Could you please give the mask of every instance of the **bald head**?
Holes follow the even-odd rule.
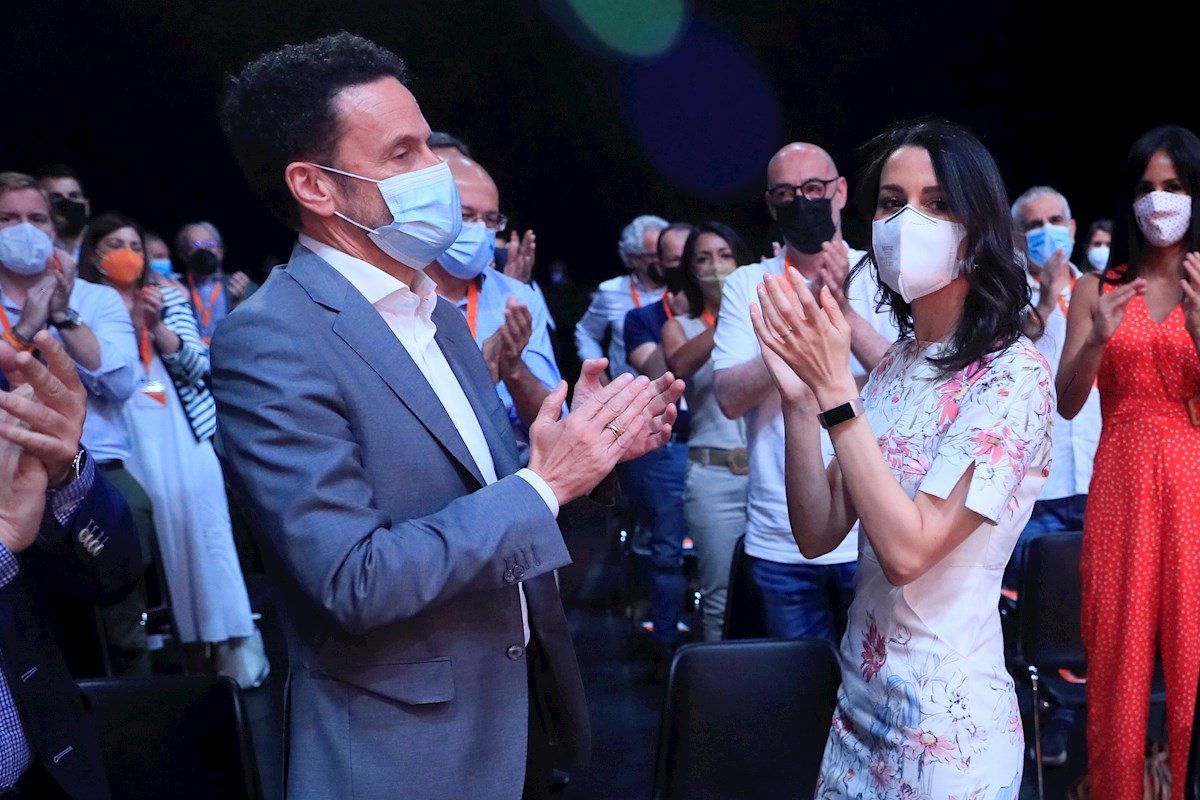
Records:
[[[795,142],[784,145],[768,162],[766,202],[773,218],[777,217],[777,207],[791,204],[793,199],[805,187],[801,195],[811,200],[826,199],[830,200],[830,210],[836,236],[840,236],[840,212],[846,206],[848,192],[846,179],[840,177],[833,159],[826,150],[814,144],[803,142]]]
[[[499,203],[498,188],[486,170],[471,158],[456,152],[451,152],[444,156],[452,174],[459,192],[464,218],[481,218],[486,215],[499,212]]]
[[[799,186],[804,180],[816,177],[826,179],[838,175],[833,159],[824,149],[814,144],[802,142],[794,142],[786,145],[774,154],[767,166],[767,183],[768,187],[781,183],[788,183]],[[806,177],[793,179],[784,176],[791,175],[798,175],[802,173]]]

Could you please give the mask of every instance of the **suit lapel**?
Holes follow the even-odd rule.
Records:
[[[478,380],[472,380],[466,359],[477,356],[480,348],[469,336],[470,332],[463,319],[460,311],[447,301],[439,301],[434,310],[433,319],[437,329],[435,339],[438,343],[478,419],[494,462],[497,477],[503,477],[516,471],[520,467],[517,462],[515,440],[511,440],[511,429],[507,428],[502,432],[497,429],[493,416],[489,411],[498,401],[494,388],[481,386]],[[483,394],[485,390],[490,393],[490,397]]]
[[[349,282],[323,260],[306,249],[298,247],[287,269],[306,290],[315,301],[337,312],[332,325],[334,331],[389,387],[422,425],[474,476],[481,486],[485,484],[483,476],[437,395],[413,360],[379,313]]]

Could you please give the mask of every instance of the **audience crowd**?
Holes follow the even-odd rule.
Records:
[[[841,647],[844,683],[820,783],[820,796],[904,796],[906,767],[943,787],[1019,785],[1025,746],[999,631],[1000,593],[1018,604],[1027,543],[1049,533],[1080,532],[1093,797],[1139,797],[1149,686],[1157,662],[1166,672],[1173,782],[1182,788],[1200,664],[1197,468],[1200,450],[1200,139],[1184,128],[1158,127],[1139,139],[1111,187],[1123,197],[1112,218],[1077,222],[1063,193],[1041,184],[1008,194],[982,145],[954,126],[895,127],[873,143],[859,187],[821,144],[785,144],[765,164],[763,231],[738,231],[720,219],[671,220],[637,207],[614,238],[614,276],[594,287],[578,286],[564,263],[541,264],[533,232],[510,230],[498,183],[460,137],[424,126],[393,55],[344,34],[324,42],[331,93],[369,89],[410,116],[423,182],[368,170],[347,155],[371,133],[370,118],[347,117],[344,149],[288,150],[237,120],[237,103],[268,102],[255,86],[296,54],[249,67],[225,107],[227,134],[248,176],[251,154],[276,148],[300,237],[292,261],[263,273],[239,265],[216,223],[190,219],[158,234],[137,221],[146,209],[109,209],[81,183],[88,165],[53,164],[0,173],[0,468],[0,503],[32,484],[47,497],[35,523],[0,510],[0,611],[33,601],[15,576],[58,559],[67,574],[107,545],[117,556],[82,588],[59,579],[38,590],[38,618],[58,637],[91,629],[90,647],[42,648],[71,677],[151,674],[164,630],[181,645],[185,673],[230,675],[245,690],[261,685],[272,668],[254,621],[235,521],[246,518],[284,603],[291,656],[306,660],[290,725],[333,725],[327,678],[428,710],[431,742],[443,741],[437,703],[487,702],[486,678],[435,666],[443,643],[469,630],[466,591],[502,591],[477,575],[494,558],[521,603],[489,610],[517,627],[507,660],[541,659],[528,684],[554,678],[515,723],[528,739],[524,795],[541,796],[531,771],[585,761],[558,737],[574,731],[571,678],[547,628],[562,624],[534,577],[568,563],[562,543],[504,544],[507,533],[477,552],[420,537],[473,524],[540,526],[500,505],[461,506],[466,497],[503,497],[556,515],[569,540],[573,506],[604,493],[625,533],[642,603],[632,608],[654,645],[646,680],[661,683],[680,644],[725,637],[732,568],[745,569],[770,638],[824,638]],[[408,465],[405,449],[427,446],[408,430],[381,444],[366,434],[380,424],[348,394],[355,364],[299,361],[310,342],[262,326],[299,299],[291,284],[349,320],[352,285],[388,323],[368,332],[334,329],[359,353],[398,339],[424,390],[393,386],[424,427],[449,414],[443,445],[464,467]],[[86,767],[62,771],[29,713],[22,652],[5,631],[0,659],[0,796],[54,784],[73,797]],[[616,443],[606,461],[580,449],[569,491],[547,464],[550,442],[569,435]],[[317,768],[350,769],[334,757],[298,766],[324,739],[289,730],[294,786],[318,785]],[[1075,712],[1052,707],[1042,730],[1041,764],[1063,765]],[[316,532],[351,504],[365,526],[343,552],[323,549]],[[387,594],[418,547],[433,569],[396,608],[376,607]],[[384,463],[442,499],[396,497],[364,477]],[[52,419],[79,422],[69,462],[39,433]],[[845,239],[842,218],[854,198],[873,222],[869,242]],[[404,678],[385,685],[354,658],[411,662]],[[404,520],[410,540],[394,552],[370,540]],[[599,400],[620,413],[593,435],[581,432]],[[403,264],[411,284],[374,275],[371,257]],[[496,670],[472,651],[446,644],[472,670]],[[502,775],[521,760],[471,751]],[[358,51],[362,60],[337,76],[338,47]],[[281,460],[293,446],[311,455],[311,472]],[[754,253],[746,242],[769,232],[773,252]],[[690,630],[684,608],[698,596],[699,630]],[[166,609],[163,630],[152,630],[154,607]]]

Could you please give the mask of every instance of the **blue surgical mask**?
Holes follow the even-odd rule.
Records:
[[[401,263],[418,270],[424,269],[456,241],[462,226],[460,198],[447,162],[440,162],[430,167],[377,180],[317,164],[321,169],[376,184],[393,217],[391,223],[372,229],[338,212],[337,216],[367,232],[370,239],[384,252]]]
[[[11,272],[20,275],[30,276],[44,273],[47,267],[47,260],[52,255],[54,247],[51,238],[43,231],[28,222],[24,222],[0,229],[0,263]]]
[[[1061,249],[1064,253],[1064,258],[1069,259],[1073,248],[1073,241],[1068,227],[1050,224],[1046,224],[1040,227],[1032,229],[1025,233],[1029,257],[1032,262],[1039,267],[1044,266],[1057,250]]]
[[[487,228],[486,224],[482,222],[463,223],[460,234],[452,245],[436,259],[438,264],[454,277],[464,280],[471,280],[479,276],[491,263],[495,250],[496,232]]]
[[[151,269],[164,277],[169,278],[173,276],[172,261],[168,258],[161,258],[159,259],[150,259],[148,263]]]

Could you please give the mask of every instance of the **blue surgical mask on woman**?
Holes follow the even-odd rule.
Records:
[[[335,212],[340,218],[366,231],[370,239],[384,252],[401,263],[418,270],[423,269],[454,243],[462,228],[461,205],[456,185],[447,163],[443,161],[430,167],[378,180],[317,164],[321,169],[376,184],[393,217],[392,222],[374,229],[368,227],[339,212]]]
[[[451,246],[435,260],[452,276],[464,280],[471,280],[479,276],[492,262],[496,248],[496,232],[488,228],[484,222],[463,223],[460,234]]]

